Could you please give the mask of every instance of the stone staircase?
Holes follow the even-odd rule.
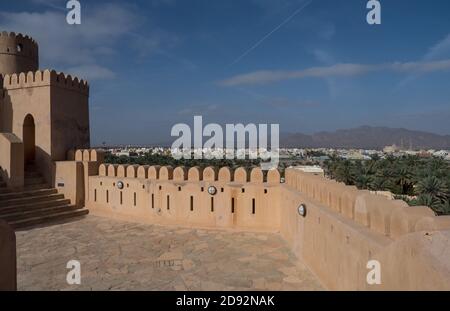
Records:
[[[0,179],[0,219],[4,220],[10,224],[14,229],[22,229],[34,226],[47,224],[64,221],[83,216],[88,214],[88,210],[83,208],[79,208],[70,204],[70,200],[65,199],[63,194],[58,194],[57,190],[48,186],[43,178],[34,165],[28,165],[25,170],[25,185],[23,190],[16,191],[6,188],[6,183]]]

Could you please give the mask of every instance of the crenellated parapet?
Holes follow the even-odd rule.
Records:
[[[37,56],[36,51],[37,53],[38,46],[37,42],[31,37],[27,35],[23,35],[22,33],[19,33],[3,31],[4,32],[0,32],[0,42],[4,47],[8,47],[11,49],[0,50],[0,52],[14,53],[17,52],[17,53],[26,52],[27,48],[31,48],[30,49],[29,53],[22,54],[25,56]],[[22,48],[21,51],[17,51],[17,44],[22,44]]]
[[[261,184],[263,183],[280,184],[280,174],[278,170],[271,170],[265,179],[263,172],[260,168],[254,168],[248,173],[246,169],[242,167],[237,168],[234,170],[228,167],[223,167],[219,169],[211,167],[202,168],[198,167],[193,167],[188,169],[184,167],[158,166],[121,165],[116,164],[101,164],[99,167],[99,176],[104,177],[131,178],[135,178],[162,181],[178,181],[199,182],[203,181],[212,182],[219,182],[228,183],[233,182],[241,184],[250,183]],[[82,151],[77,151],[79,155],[78,160],[86,158],[82,156]]]
[[[96,162],[103,163],[105,155],[104,151],[103,150],[91,149],[80,149],[76,150],[69,150],[67,153],[67,160],[69,161],[90,162]]]
[[[332,180],[317,176],[293,169],[286,170],[286,185],[295,189],[301,193],[360,225],[369,229],[375,233],[392,239],[396,239],[409,233],[427,230],[432,230],[450,229],[450,217],[436,216],[434,212],[428,207],[411,207],[405,202],[401,200],[390,200],[383,196],[360,190],[353,186],[349,186]]]
[[[87,95],[89,94],[89,86],[87,82],[63,73],[58,73],[53,70],[46,70],[42,71],[38,70],[39,71],[16,74],[5,74],[3,80],[3,85],[4,89],[9,90],[38,87],[47,86],[52,86],[66,89],[78,92]]]

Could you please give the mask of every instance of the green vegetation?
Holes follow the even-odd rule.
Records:
[[[438,215],[450,215],[450,164],[441,158],[431,158],[423,159],[416,156],[407,156],[396,158],[389,156],[383,160],[376,156],[368,161],[352,161],[333,157],[329,160],[324,162],[324,168],[327,175],[331,178],[349,185],[354,185],[360,189],[366,189],[374,191],[391,191],[397,198],[402,199],[412,206],[428,206],[434,210]]]
[[[126,164],[149,165],[171,166],[174,167],[183,166],[187,168],[195,167],[197,166],[203,168],[210,166],[219,167],[223,167],[227,166],[231,168],[244,167],[248,169],[261,165],[259,160],[215,160],[217,159],[207,160],[203,159],[201,160],[187,159],[175,160],[172,156],[168,155],[160,155],[146,154],[134,157],[122,156],[118,157],[110,154],[106,154],[105,163],[116,164]]]

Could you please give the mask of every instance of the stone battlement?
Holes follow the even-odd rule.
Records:
[[[31,37],[27,35],[23,35],[22,33],[19,33],[3,31],[1,32],[0,33],[0,40],[18,40],[27,41],[31,43],[37,47],[38,45],[38,43]]]
[[[101,164],[99,168],[99,176],[106,177],[133,178],[166,181],[183,181],[198,182],[203,181],[212,182],[216,181],[223,182],[232,182],[244,184],[247,183],[254,183],[258,184],[267,183],[275,184],[280,183],[280,173],[276,170],[270,170],[265,179],[263,172],[260,168],[253,168],[249,173],[245,168],[241,167],[234,170],[228,167],[223,167],[219,169],[213,167],[209,167],[202,169],[198,167],[193,167],[189,169],[184,167],[158,166],[121,165],[107,164]]]
[[[310,198],[364,227],[368,228],[378,234],[395,239],[412,232],[427,230],[432,230],[450,229],[450,217],[436,216],[434,212],[428,207],[411,207],[405,202],[401,200],[390,200],[383,196],[372,194],[368,191],[359,190],[353,186],[348,186],[344,184],[318,176],[306,173],[293,169],[288,169],[286,173],[286,185],[303,193]]]
[[[91,162],[98,162],[98,171],[90,177],[112,180],[114,185],[119,181],[130,180],[137,180],[142,184],[149,182],[161,183],[170,182],[179,185],[185,182],[213,185],[215,183],[223,185],[245,187],[249,185],[255,187],[280,187],[286,190],[291,189],[299,193],[308,200],[348,219],[357,226],[368,229],[375,235],[394,240],[410,233],[427,230],[437,230],[450,229],[450,217],[438,217],[429,207],[410,207],[402,200],[389,200],[383,196],[372,194],[368,191],[362,191],[354,187],[318,176],[293,169],[286,169],[285,184],[280,182],[280,174],[278,170],[269,170],[266,176],[260,168],[254,168],[249,171],[242,167],[237,168],[234,170],[228,167],[217,168],[209,167],[202,169],[198,167],[187,168],[183,167],[124,165],[103,163],[103,154],[95,150],[78,150],[70,152],[69,158],[76,161]],[[280,198],[271,196],[273,192],[265,200],[278,202]],[[105,185],[100,181],[98,191]],[[112,187],[111,194],[117,190]],[[241,192],[240,196],[245,196],[245,192]],[[142,190],[139,185],[136,190]],[[248,201],[253,198],[244,198]]]
[[[79,80],[76,76],[74,79],[71,75],[66,75],[63,73],[58,73],[53,70],[48,70],[40,71],[16,74],[8,74],[4,75],[3,80],[3,85],[4,89],[8,90],[28,88],[38,87],[45,86],[55,86],[79,92],[88,95],[89,93],[89,86],[87,82],[83,80]]]
[[[0,46],[1,48],[0,53],[15,54],[30,58],[38,58],[38,44],[33,38],[28,36],[29,35],[24,35],[20,33],[17,34],[13,32],[8,32],[4,31],[0,33]],[[20,44],[20,50],[17,49]]]

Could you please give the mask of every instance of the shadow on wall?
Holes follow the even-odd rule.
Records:
[[[0,110],[0,119],[1,117],[0,123],[1,127],[0,128],[0,132],[4,132],[11,133],[12,131],[13,113],[13,109],[10,95],[5,91],[3,100],[3,104]]]
[[[4,221],[0,220],[0,291],[17,291],[17,277],[16,254],[16,240],[15,233],[11,227]]]
[[[54,171],[53,167],[54,165],[52,160],[50,154],[41,148],[37,146],[35,148],[35,161],[38,171],[43,175],[46,182],[50,184],[53,182],[54,176]]]
[[[9,175],[8,170],[5,169],[0,166],[0,183],[2,180],[5,181]]]

